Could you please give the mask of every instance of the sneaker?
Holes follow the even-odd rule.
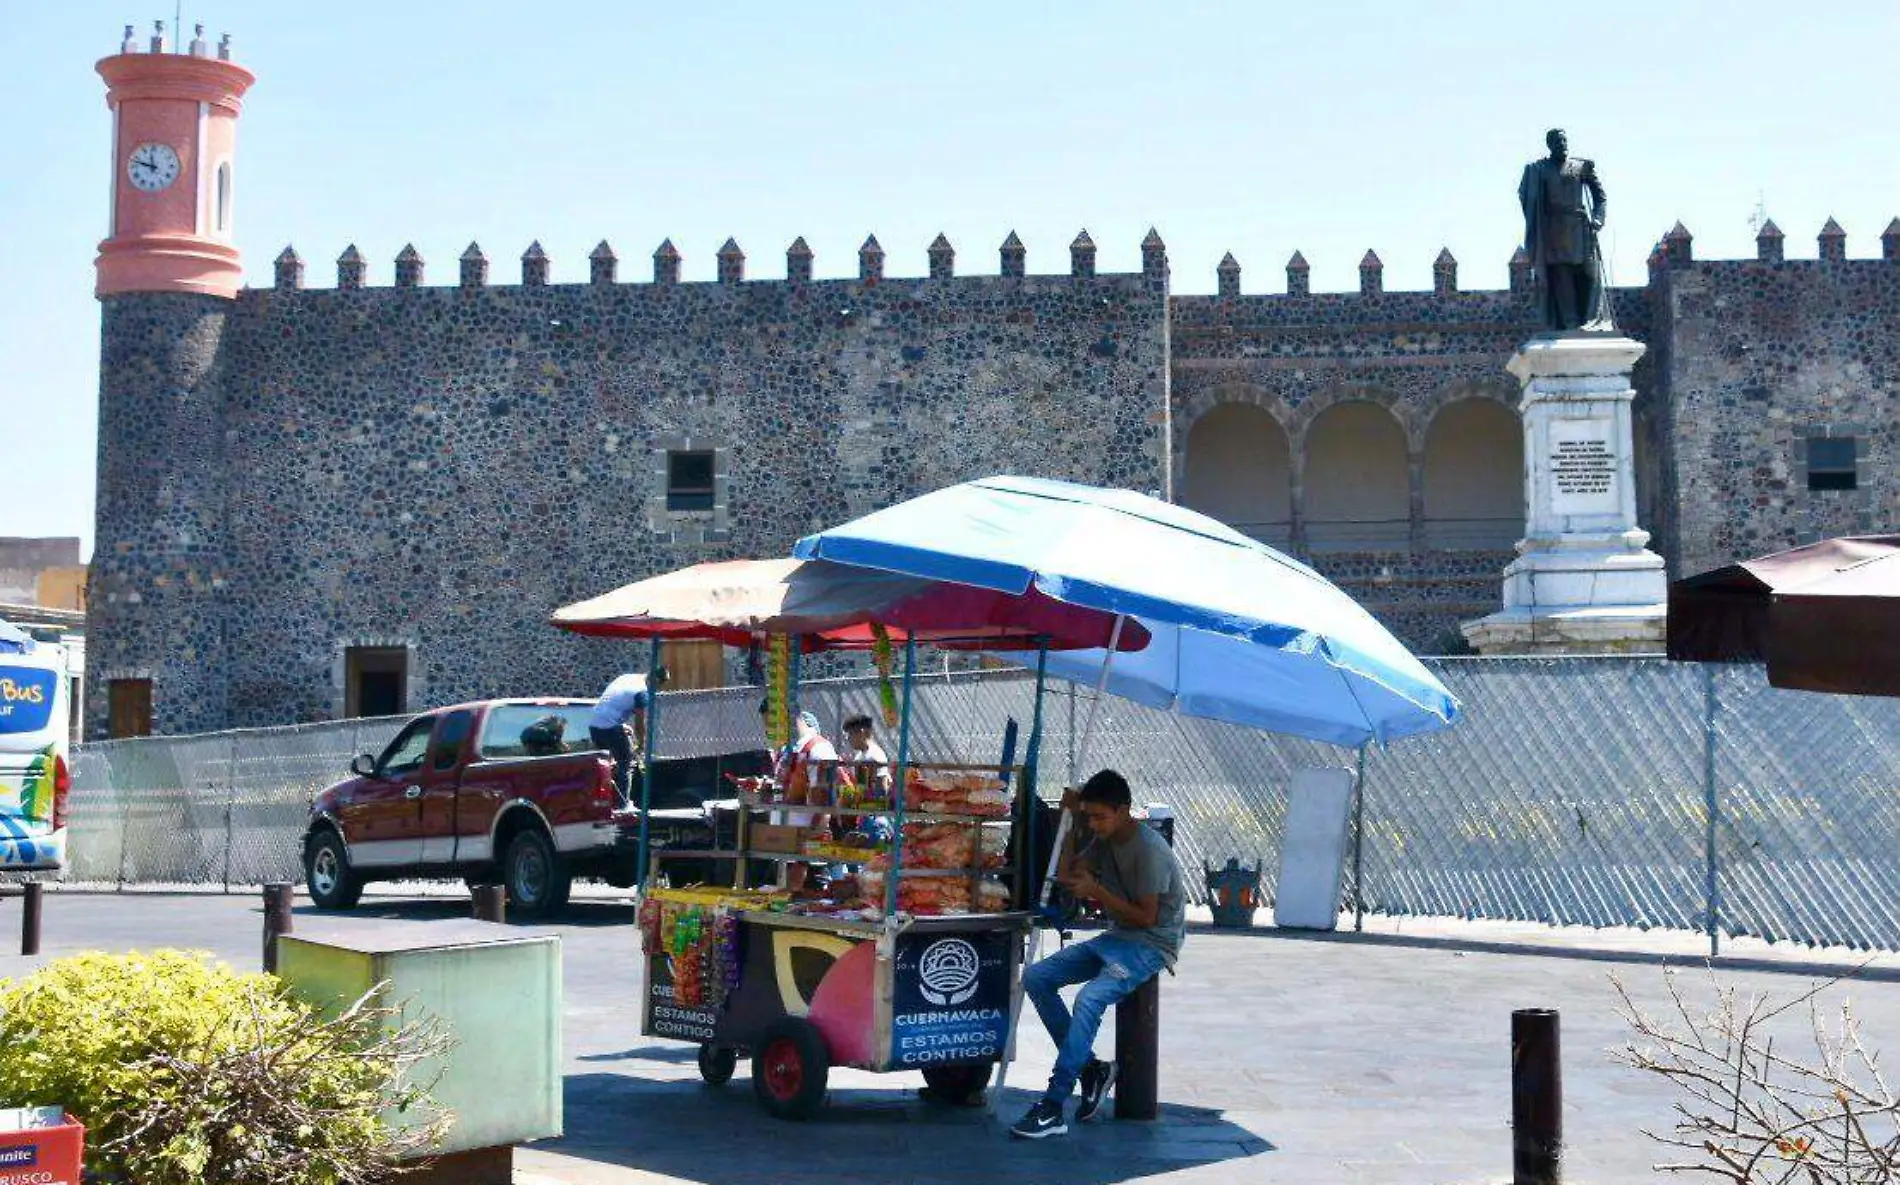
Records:
[[[1067,1134],[1068,1129],[1061,1104],[1044,1099],[1038,1102],[1010,1129],[1010,1134],[1015,1138],[1038,1139]]]
[[[1080,1076],[1080,1099],[1075,1116],[1078,1122],[1088,1122],[1097,1116],[1116,1079],[1116,1063],[1092,1058]]]

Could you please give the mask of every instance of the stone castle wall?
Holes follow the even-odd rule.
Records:
[[[1668,318],[1669,345],[1665,358],[1667,399],[1661,425],[1670,446],[1670,534],[1672,571],[1684,575],[1825,536],[1900,530],[1900,260],[1686,261],[1658,273],[1655,299]],[[1806,471],[1809,438],[1847,435],[1857,440],[1857,486],[1854,490],[1809,490]]]
[[[1156,491],[1178,490],[1194,421],[1226,401],[1264,407],[1288,433],[1296,492],[1306,431],[1327,408],[1355,399],[1387,407],[1405,433],[1413,531],[1405,547],[1306,550],[1295,518],[1292,547],[1422,650],[1456,644],[1456,624],[1495,610],[1507,550],[1437,547],[1422,530],[1421,466],[1433,416],[1461,398],[1517,403],[1504,361],[1538,327],[1527,271],[1515,262],[1508,291],[1460,292],[1447,254],[1429,292],[1389,292],[1370,253],[1356,293],[1313,293],[1290,267],[1287,294],[1241,296],[1238,265],[1222,264],[1219,295],[1170,298],[1159,238],[1144,244],[1142,274],[1095,275],[1093,245],[1078,239],[1067,276],[1026,276],[1013,235],[999,276],[955,276],[947,243],[933,245],[928,278],[886,278],[881,250],[868,242],[857,280],[814,280],[796,244],[785,281],[748,282],[735,244],[721,253],[718,282],[679,284],[677,256],[662,248],[651,284],[617,284],[611,253],[595,253],[592,283],[552,285],[538,248],[523,259],[521,286],[488,286],[486,260],[471,251],[455,287],[425,287],[421,258],[406,250],[392,288],[364,288],[361,257],[345,253],[336,289],[306,290],[293,252],[278,260],[278,285],[237,299],[130,294],[105,301],[98,528],[92,596],[91,725],[103,732],[104,690],[111,677],[152,677],[160,731],[329,718],[343,711],[343,650],[356,644],[412,647],[412,704],[516,693],[589,693],[634,658],[627,645],[568,637],[544,624],[552,607],[661,570],[708,559],[783,554],[800,533],[951,482],[1011,470]],[[1612,292],[1619,327],[1650,347],[1634,377],[1639,516],[1677,575],[1823,534],[1895,528],[1900,375],[1900,222],[1878,260],[1805,260],[1696,263],[1680,227],[1657,249],[1648,286]],[[1805,441],[1818,431],[1861,439],[1860,490],[1822,494],[1805,489]],[[717,467],[713,510],[672,512],[664,504],[669,449],[712,449]]]
[[[1463,399],[1486,399],[1516,411],[1519,384],[1503,368],[1519,344],[1542,329],[1528,282],[1504,291],[1459,291],[1442,263],[1433,291],[1384,291],[1383,276],[1363,267],[1361,292],[1311,294],[1295,271],[1284,294],[1241,295],[1234,293],[1173,298],[1171,341],[1175,473],[1186,470],[1188,437],[1197,419],[1224,403],[1247,402],[1268,411],[1289,437],[1293,512],[1291,548],[1377,615],[1409,645],[1438,653],[1461,646],[1458,624],[1497,609],[1500,572],[1512,555],[1508,548],[1438,549],[1427,543],[1422,477],[1427,437],[1433,419],[1445,406]],[[1325,410],[1355,400],[1387,408],[1405,433],[1411,497],[1411,546],[1381,551],[1309,550],[1301,518],[1306,432]],[[1622,288],[1611,295],[1619,330],[1639,340],[1650,337],[1649,291]],[[1652,384],[1649,367],[1640,364],[1634,380],[1641,391]]]
[[[350,645],[412,646],[411,703],[437,703],[503,694],[590,694],[635,658],[629,646],[569,636],[545,624],[555,606],[673,567],[709,559],[784,554],[798,535],[950,482],[1012,470],[1157,491],[1166,483],[1166,264],[1156,256],[1144,274],[1026,276],[750,283],[741,282],[429,287],[364,288],[248,290],[231,306],[221,340],[203,342],[205,377],[194,390],[203,431],[180,452],[135,447],[167,440],[179,384],[132,357],[134,344],[194,337],[195,300],[157,294],[107,302],[98,587],[117,597],[101,620],[102,667],[151,671],[160,731],[330,718],[343,712],[343,650]],[[167,496],[185,460],[224,488],[179,488],[223,524],[203,529],[205,573],[219,581],[217,622],[193,609],[181,623],[206,642],[180,648],[175,608],[150,586],[192,554]],[[664,474],[668,449],[715,450],[717,494],[711,511],[667,511]],[[222,678],[229,693],[185,702],[179,693]]]

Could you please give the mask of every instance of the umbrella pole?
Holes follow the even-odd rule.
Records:
[[[1043,698],[1046,686],[1047,640],[1043,638],[1038,655],[1030,737],[1026,750],[1023,776],[1017,780],[1021,842],[1016,863],[1016,881],[1013,897],[1019,907],[1027,905],[1026,880],[1033,858],[1036,814],[1030,808],[1030,797],[1037,794],[1039,755],[1043,725]],[[1023,995],[1020,977],[1039,952],[1033,930],[1029,958],[1017,969],[1011,985],[1011,1010],[1004,1048],[986,1103],[992,1111],[1002,1095],[1015,1051],[1017,1025],[1020,1019]]]
[[[1354,932],[1362,932],[1364,908],[1362,888],[1363,878],[1363,822],[1366,756],[1369,741],[1359,746],[1354,791],[1353,858],[1353,882]]]
[[[1704,663],[1705,721],[1704,783],[1706,828],[1705,843],[1705,893],[1707,929],[1711,958],[1719,956],[1719,858],[1717,842],[1719,799],[1717,784],[1717,742],[1716,718],[1719,706],[1713,664]]]
[[[661,654],[661,641],[656,637],[650,642],[649,677],[645,723],[642,740],[643,756],[636,882],[640,889],[645,890],[650,856],[650,821],[652,769],[655,737],[659,721],[659,691],[650,684],[651,675],[659,666]]]
[[[885,918],[887,926],[894,926],[897,911],[898,891],[903,869],[902,862],[911,726],[912,695],[916,655],[915,636],[907,636],[899,734],[899,747],[894,791],[894,832],[891,848],[891,865],[887,877],[885,893]]]

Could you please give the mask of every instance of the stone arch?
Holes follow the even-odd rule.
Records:
[[[1432,418],[1424,440],[1422,475],[1424,545],[1447,550],[1509,550],[1524,534],[1524,481],[1523,430],[1518,416],[1500,400],[1469,396],[1442,404]]]
[[[1311,418],[1303,435],[1302,502],[1306,545],[1311,551],[1405,551],[1410,549],[1411,483],[1407,433],[1394,411],[1383,403],[1360,399],[1347,399],[1331,403]]]
[[[1179,496],[1182,503],[1273,545],[1284,546],[1290,541],[1292,522],[1292,462],[1289,436],[1271,413],[1253,402],[1220,402],[1195,419],[1185,435],[1182,477]]]

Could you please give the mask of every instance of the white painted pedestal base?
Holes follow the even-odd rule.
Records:
[[[1532,338],[1507,365],[1521,383],[1526,465],[1526,538],[1517,545],[1518,556],[1503,573],[1503,610],[1462,627],[1467,639],[1484,654],[1563,653],[1575,654],[1655,652],[1663,648],[1667,579],[1663,559],[1647,549],[1649,535],[1635,524],[1630,372],[1646,347],[1620,335],[1566,334]]]

